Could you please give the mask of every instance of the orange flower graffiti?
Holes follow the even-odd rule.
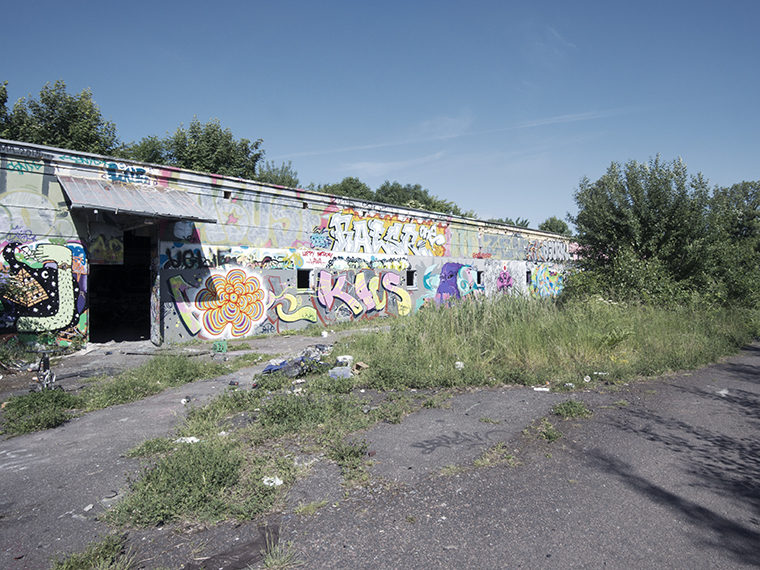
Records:
[[[206,279],[205,287],[199,291],[195,299],[197,305],[203,312],[202,323],[207,332],[212,336],[218,336],[222,334],[228,325],[232,325],[232,336],[238,337],[248,335],[263,318],[265,313],[267,292],[262,288],[258,277],[247,274],[243,269],[231,269],[226,275],[212,275]]]

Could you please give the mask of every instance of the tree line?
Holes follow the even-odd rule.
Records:
[[[0,84],[0,138],[52,146],[156,164],[253,180],[292,188],[300,186],[298,174],[290,162],[278,164],[264,160],[263,139],[237,138],[216,119],[203,123],[194,117],[187,127],[180,125],[175,131],[164,136],[148,135],[138,141],[126,142],[119,140],[115,123],[105,120],[89,88],[76,95],[68,94],[64,80],[43,86],[38,97],[19,98],[10,109],[8,104],[7,81]],[[464,209],[454,202],[440,198],[418,184],[404,184],[387,181],[374,190],[356,177],[347,177],[339,182],[330,184],[310,184],[305,187],[314,191],[446,214],[478,218],[474,211]],[[539,225],[540,229],[570,236],[570,230],[565,222],[553,216]],[[528,220],[523,218],[493,218],[487,221],[500,222],[519,227],[528,227]]]

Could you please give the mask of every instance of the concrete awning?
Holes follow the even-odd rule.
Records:
[[[204,212],[200,207],[192,194],[182,191],[147,185],[68,176],[57,176],[65,193],[71,202],[71,208],[98,210],[149,217],[207,222],[215,222],[216,218]]]

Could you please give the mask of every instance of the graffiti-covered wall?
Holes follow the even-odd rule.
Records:
[[[53,333],[62,342],[75,337],[87,339],[89,300],[104,304],[98,278],[87,284],[91,272],[107,275],[107,268],[135,262],[126,235],[137,227],[150,242],[151,260],[141,262],[151,274],[145,301],[153,342],[232,338],[380,316],[407,316],[429,303],[446,304],[471,295],[513,295],[554,296],[562,289],[564,271],[573,258],[572,243],[552,234],[246,181],[141,164],[0,140],[0,277],[4,285],[1,299],[2,333]],[[180,191],[204,213],[206,221],[187,219],[180,211],[149,214],[129,205],[99,209],[95,192],[87,204],[78,203],[69,186],[72,180],[99,181],[99,192],[151,197],[151,192]]]

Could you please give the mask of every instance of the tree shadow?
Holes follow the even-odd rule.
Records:
[[[662,446],[678,458],[677,468],[687,475],[686,482],[690,487],[704,489],[729,501],[744,513],[749,512],[749,524],[760,526],[760,441],[757,437],[757,418],[760,407],[760,397],[755,393],[739,389],[730,389],[726,394],[717,383],[714,392],[692,384],[668,383],[668,387],[682,393],[685,397],[673,399],[680,404],[685,403],[704,414],[704,425],[697,425],[676,417],[678,407],[674,407],[673,415],[640,408],[627,408],[609,416],[607,422],[611,428],[631,434]],[[602,470],[616,475],[629,486],[657,501],[682,512],[695,523],[716,533],[716,539],[711,543],[715,548],[728,550],[744,563],[760,564],[760,532],[736,522],[662,488],[634,473],[633,467],[614,457],[597,450],[591,453],[592,461]],[[726,371],[753,377],[746,379],[754,382],[760,373],[760,367],[730,364],[720,366]],[[715,427],[715,414],[720,414],[720,428]]]
[[[597,449],[587,453],[588,462],[601,471],[613,475],[633,490],[645,496],[650,500],[680,513],[700,528],[714,532],[714,538],[705,538],[700,541],[705,545],[719,550],[728,551],[738,561],[745,564],[760,565],[760,533],[750,529],[692,501],[684,498],[655,484],[636,473],[631,465]]]

